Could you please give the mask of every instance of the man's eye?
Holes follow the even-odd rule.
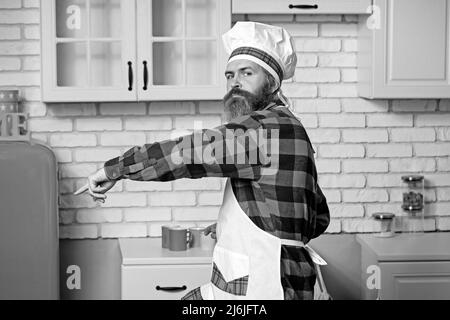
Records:
[[[232,75],[230,74],[226,74],[228,75],[225,75],[227,80],[232,79]]]
[[[253,74],[250,72],[244,72],[244,75],[246,76],[250,76]]]

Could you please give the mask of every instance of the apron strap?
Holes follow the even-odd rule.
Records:
[[[286,245],[293,246],[303,247],[306,245],[301,241],[294,240],[288,239],[280,239],[282,245]]]
[[[327,262],[314,250],[309,246],[307,245],[306,244],[305,248],[308,252],[310,254],[312,261],[318,265],[327,265]]]
[[[304,244],[302,241],[298,241],[289,239],[280,239],[282,245],[294,246],[303,247],[307,250],[310,255],[311,258],[315,264],[322,265],[327,265],[327,262],[314,250],[309,246]]]

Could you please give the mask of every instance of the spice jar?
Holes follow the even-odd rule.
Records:
[[[375,213],[371,216],[376,220],[379,221],[380,225],[380,232],[376,234],[375,235],[375,236],[380,237],[390,237],[394,236],[394,221],[395,215],[392,213],[387,213],[381,212],[379,213]]]
[[[17,113],[19,105],[19,90],[0,90],[0,125],[5,126],[0,128],[0,136],[3,134],[9,135],[11,130],[12,125],[11,120],[7,115],[13,113]]]
[[[19,91],[17,90],[0,90],[0,112],[5,113],[17,113],[18,111],[19,97]]]
[[[410,176],[402,176],[401,178],[404,184],[403,187],[403,198],[402,209],[407,215],[407,232],[424,232],[424,176],[418,175],[412,175]]]

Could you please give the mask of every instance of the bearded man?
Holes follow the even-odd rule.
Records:
[[[182,178],[228,177],[216,226],[217,242],[213,252],[211,281],[187,293],[182,299],[300,299],[313,299],[313,290],[316,279],[315,264],[321,258],[306,244],[326,230],[330,217],[326,199],[318,185],[313,149],[307,134],[300,121],[290,112],[287,100],[281,92],[281,81],[293,77],[297,60],[292,39],[284,28],[253,22],[237,22],[233,28],[223,35],[224,46],[230,55],[225,72],[228,93],[224,97],[224,109],[228,122],[216,128],[203,130],[179,138],[148,144],[130,149],[121,156],[107,161],[102,169],[88,178],[89,194],[96,200],[105,201],[105,194],[120,178],[143,181],[169,181]],[[269,143],[256,142],[255,137],[264,137]],[[236,148],[227,147],[230,140]],[[207,154],[208,159],[196,156]],[[195,139],[199,133],[204,138]]]

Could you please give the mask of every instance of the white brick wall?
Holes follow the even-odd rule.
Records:
[[[146,103],[100,103],[100,114],[103,115],[145,115],[147,110]]]
[[[152,117],[126,118],[124,124],[124,129],[130,131],[136,131],[157,130],[168,130],[172,129],[172,119],[169,117],[164,117],[154,116]]]
[[[300,99],[298,100],[293,100],[293,106],[294,110],[298,113],[337,113],[341,112],[341,105],[338,99]]]
[[[124,211],[124,220],[127,222],[138,222],[149,221],[147,222],[156,221],[170,221],[172,217],[170,208],[125,208]]]
[[[148,197],[150,205],[155,206],[168,206],[168,205],[176,207],[181,206],[192,206],[196,205],[196,196],[195,192],[190,191],[184,192],[172,191],[174,192],[168,192],[148,193]]]
[[[363,158],[365,153],[364,145],[337,144],[331,145],[324,145],[319,145],[319,156],[325,158]]]
[[[364,115],[354,114],[342,114],[336,115],[320,115],[320,119],[319,123],[321,127],[349,128],[365,127],[365,119]]]
[[[411,99],[399,100],[368,100],[358,98],[356,90],[358,49],[356,16],[326,15],[248,15],[249,19],[283,26],[294,36],[298,62],[294,79],[283,82],[283,92],[292,99],[294,111],[306,128],[316,151],[316,164],[319,175],[319,182],[328,200],[332,219],[327,233],[376,232],[380,226],[370,218],[374,212],[389,211],[401,216],[401,176],[405,174],[424,174],[427,180],[427,210],[426,231],[450,231],[450,99],[434,100]],[[216,220],[220,208],[225,180],[221,178],[185,179],[169,182],[148,182],[120,181],[109,194],[105,204],[94,203],[87,195],[76,197],[71,194],[85,182],[85,177],[101,166],[104,161],[119,154],[134,145],[154,142],[189,133],[196,123],[206,128],[222,124],[223,108],[220,101],[205,101],[118,103],[92,103],[44,104],[40,102],[40,69],[39,0],[1,0],[0,5],[0,88],[18,86],[21,91],[24,110],[30,114],[29,124],[33,137],[49,144],[54,150],[59,163],[61,204],[60,213],[60,238],[73,238],[160,237],[161,225],[174,220],[185,226],[208,225]]]
[[[364,208],[362,205],[358,204],[340,204],[338,205],[329,205],[329,207],[332,218],[339,218],[358,217],[363,217],[364,215]]]
[[[116,132],[112,133],[104,133],[100,135],[100,144],[106,146],[123,146],[142,145],[146,143],[146,135],[142,132]]]

